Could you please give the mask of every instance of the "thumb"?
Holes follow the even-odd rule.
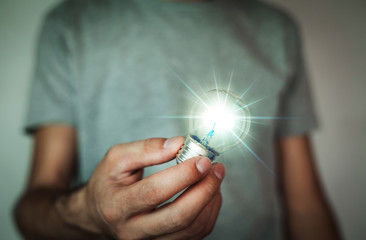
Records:
[[[125,170],[131,171],[154,165],[163,163],[172,160],[176,155],[182,145],[183,145],[185,138],[181,136],[171,138],[167,139],[163,138],[153,138],[124,144],[116,145],[113,150],[113,154],[117,160],[118,158],[123,161]]]

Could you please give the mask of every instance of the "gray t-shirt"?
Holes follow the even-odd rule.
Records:
[[[217,160],[226,163],[227,174],[222,187],[224,202],[214,231],[208,239],[282,239],[279,197],[276,187],[277,180],[260,161],[275,172],[276,168],[274,145],[274,139],[278,136],[286,136],[307,133],[315,126],[315,119],[301,52],[301,46],[296,26],[286,14],[257,1],[215,1],[194,3],[151,0],[77,0],[63,2],[47,15],[39,41],[36,64],[26,125],[27,132],[31,132],[39,126],[57,123],[72,125],[77,129],[79,149],[79,182],[86,182],[108,149],[115,144],[153,137],[168,137],[187,134],[187,119],[172,119],[159,117],[165,116],[188,115],[195,96],[176,77],[171,69],[179,74],[193,90],[200,94],[215,87],[214,71],[220,88],[227,89],[232,71],[231,91],[240,95],[248,89],[243,98],[246,103],[256,102],[249,107],[252,116],[261,116],[252,120],[250,134],[244,141],[251,150],[241,145],[221,155]],[[146,168],[146,175],[176,164],[173,162],[165,165]]]

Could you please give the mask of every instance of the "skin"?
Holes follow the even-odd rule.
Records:
[[[278,157],[279,163],[278,165],[281,179],[280,184],[283,194],[287,226],[287,234],[289,239],[305,240],[309,239],[313,240],[330,239],[336,240],[341,238],[334,218],[321,187],[315,167],[311,144],[309,138],[305,135],[285,138],[277,140]]]
[[[47,127],[40,128],[35,135],[35,148],[32,169],[27,189],[17,205],[15,212],[16,220],[21,231],[27,239],[108,239],[112,238],[119,239],[201,239],[209,234],[213,229],[221,206],[222,198],[219,191],[221,183],[225,175],[225,168],[223,164],[216,164],[212,165],[209,159],[200,157],[189,159],[183,163],[142,179],[143,167],[159,164],[173,159],[184,141],[184,137],[177,137],[167,140],[161,138],[117,145],[111,148],[98,166],[87,184],[79,189],[71,191],[69,189],[73,174],[76,161],[76,132],[72,127],[57,125],[52,125]],[[173,202],[158,208],[164,202],[186,188],[189,188]]]
[[[162,163],[173,159],[185,139],[180,136],[169,140],[163,139],[150,139],[133,143],[122,144],[112,147],[98,166],[87,184],[79,189],[70,191],[69,187],[73,176],[76,159],[76,132],[72,127],[57,125],[39,128],[35,135],[35,147],[32,168],[27,189],[16,206],[15,216],[20,230],[27,239],[108,239],[112,238],[121,239],[201,239],[208,235],[213,229],[221,207],[222,199],[219,189],[226,170],[222,164],[211,165],[207,158],[195,158],[141,180],[144,167]],[[278,139],[280,161],[279,167],[282,178],[281,183],[284,195],[285,208],[288,224],[288,238],[293,239],[339,239],[336,226],[321,190],[315,171],[308,138],[303,136]],[[189,187],[177,200],[162,207],[156,208],[162,203],[187,187]]]

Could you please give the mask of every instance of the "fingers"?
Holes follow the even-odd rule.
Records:
[[[187,160],[180,164],[154,174],[128,187],[127,191],[122,194],[134,197],[134,209],[141,211],[152,209],[168,200],[176,194],[197,182],[209,173],[212,168],[211,162],[208,158],[202,157],[198,157]]]
[[[183,144],[185,139],[184,137],[179,136],[168,139],[162,138],[153,138],[145,140],[135,142],[116,145],[110,149],[105,158],[117,164],[113,164],[113,168],[117,166],[122,165],[124,171],[131,171],[143,168],[149,166],[163,163],[173,159],[180,148]]]
[[[201,239],[211,233],[215,225],[217,217],[221,207],[222,199],[221,194],[217,193],[216,195],[193,222],[190,226],[182,230],[173,233],[167,234],[157,239],[159,240],[180,239]]]
[[[216,223],[217,219],[218,218],[222,203],[222,196],[220,192],[219,191],[218,195],[215,200],[215,206],[217,207],[212,208],[212,211],[208,222],[205,229],[203,231],[203,237],[208,236],[213,230]]]
[[[120,178],[118,182],[119,184],[119,186],[127,186],[132,184],[136,182],[141,180],[143,176],[144,170],[145,169],[139,169],[141,170],[137,170],[130,172],[122,174],[120,174]]]
[[[213,168],[207,176],[199,182],[188,189],[181,196],[168,206],[145,215],[136,220],[138,225],[145,226],[145,231],[152,236],[170,233],[184,229],[191,225],[191,224],[205,207],[214,197],[218,192],[225,173],[225,168],[223,164],[215,164]]]

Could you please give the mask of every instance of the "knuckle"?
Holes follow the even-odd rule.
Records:
[[[118,223],[120,219],[119,219],[120,217],[116,209],[110,207],[102,206],[101,206],[99,211],[102,219],[104,219],[102,220],[110,225],[114,226]]]
[[[105,159],[110,160],[114,159],[117,155],[118,157],[119,147],[118,145],[115,145],[111,147],[107,152],[105,156]]]
[[[188,228],[191,224],[191,220],[183,213],[180,213],[176,212],[176,213],[171,215],[167,222],[168,226],[169,229],[175,231],[176,231]]]
[[[133,214],[135,210],[134,202],[135,204],[136,200],[139,197],[132,191],[128,190],[128,188],[125,189],[125,194],[121,194],[120,198],[119,199],[121,212],[128,216],[129,214]]]
[[[208,195],[213,196],[216,194],[219,188],[219,186],[215,180],[214,182],[213,178],[211,181],[207,181],[206,184],[206,190]]]
[[[151,184],[144,184],[140,190],[140,196],[141,198],[147,206],[154,206],[158,205],[161,201],[163,194],[164,194],[162,190],[154,185],[155,184],[149,183]]]
[[[153,148],[154,143],[154,139],[152,138],[148,138],[150,139],[147,139],[144,141],[143,148],[145,152],[151,152],[149,151],[153,150],[154,146]]]
[[[164,139],[152,138],[144,140],[143,145],[143,152],[147,154],[150,154],[156,152],[156,150],[161,150],[163,149]]]

